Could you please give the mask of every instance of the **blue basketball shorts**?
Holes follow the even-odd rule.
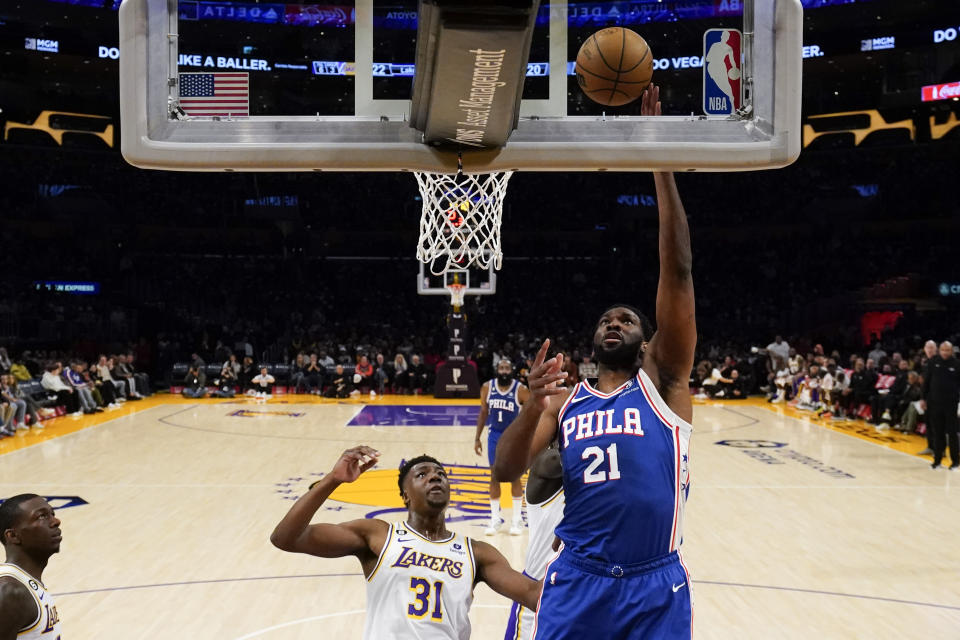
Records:
[[[488,435],[487,445],[488,461],[492,468],[495,458],[497,444],[503,432],[504,431],[497,431],[490,429]]]
[[[689,578],[677,552],[634,565],[620,565],[579,557],[567,550],[562,550],[559,556],[547,566],[543,589],[535,623],[534,640],[581,640],[585,638],[601,638],[605,640],[690,640],[692,636],[692,598]]]

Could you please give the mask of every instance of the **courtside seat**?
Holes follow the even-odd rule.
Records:
[[[291,369],[291,365],[284,363],[277,363],[272,365],[268,365],[268,371],[276,380],[277,384],[288,385],[290,381]]]
[[[40,407],[51,407],[56,405],[56,396],[48,393],[42,386],[39,379],[31,379],[31,380],[19,383],[18,387],[24,394],[30,396]]]

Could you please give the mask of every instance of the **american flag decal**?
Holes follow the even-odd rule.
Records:
[[[249,116],[249,74],[245,72],[216,72],[212,73],[179,73],[179,92],[180,106],[188,115],[199,116]]]

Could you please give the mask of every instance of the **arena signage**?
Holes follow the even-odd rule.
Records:
[[[57,40],[29,37],[25,39],[25,50],[33,50],[42,52],[57,53],[59,52],[59,41]]]
[[[887,36],[885,37],[877,37],[870,39],[861,40],[861,46],[860,48],[861,52],[882,50],[895,48],[895,36]]]
[[[960,100],[960,81],[934,85],[928,85],[921,88],[921,100],[925,102],[949,99]]]
[[[956,283],[941,283],[938,287],[938,291],[941,296],[960,296],[960,284]]]
[[[933,35],[933,42],[937,44],[945,42],[950,42],[956,40],[960,31],[960,27],[956,28],[952,27],[934,30]]]
[[[67,293],[77,295],[97,295],[100,291],[100,282],[94,282],[53,281],[35,281],[34,286],[37,291],[46,291],[60,293]]]

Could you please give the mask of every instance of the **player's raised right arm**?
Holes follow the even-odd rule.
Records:
[[[528,376],[529,400],[523,403],[520,413],[504,432],[498,443],[493,469],[501,482],[510,482],[521,477],[537,454],[548,446],[556,432],[559,409],[568,392],[567,387],[557,386],[567,375],[562,369],[562,356],[544,360],[550,343],[549,339],[543,342]]]
[[[344,452],[330,473],[315,484],[304,496],[300,497],[276,527],[270,537],[272,544],[285,551],[310,554],[321,557],[332,558],[352,555],[363,556],[371,551],[371,538],[381,529],[385,532],[389,525],[378,520],[364,519],[338,524],[321,523],[311,525],[310,521],[329,496],[340,484],[353,482],[364,472],[375,465],[379,457],[379,452],[367,446],[358,446]]]

